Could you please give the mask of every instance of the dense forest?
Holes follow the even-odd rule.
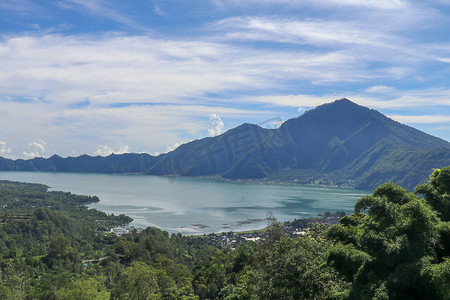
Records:
[[[244,242],[233,248],[212,242],[208,236],[185,236],[167,233],[151,226],[141,231],[134,229],[129,233],[119,236],[109,231],[112,227],[128,223],[132,220],[125,215],[116,216],[89,209],[84,205],[100,200],[95,197],[74,195],[70,193],[49,191],[45,185],[0,181],[0,299],[450,299],[450,167],[434,170],[428,183],[419,185],[411,192],[391,183],[382,184],[371,194],[356,201],[354,214],[342,217],[336,225],[310,223],[306,234],[287,237],[282,226],[273,216],[268,218],[268,227],[261,232],[262,240]]]

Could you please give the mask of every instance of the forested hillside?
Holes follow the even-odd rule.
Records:
[[[413,193],[391,183],[380,185],[373,193],[358,200],[355,205],[355,213],[342,218],[337,225],[311,224],[306,234],[288,238],[275,218],[269,218],[269,227],[261,233],[263,239],[256,242],[249,241],[241,244],[235,249],[211,242],[210,236],[187,236],[172,234],[150,227],[140,232],[136,230],[121,236],[109,232],[109,228],[132,221],[127,216],[111,216],[83,206],[98,199],[94,197],[80,196],[59,192],[47,192],[47,186],[0,181],[0,299],[450,299],[450,167],[434,170],[428,183],[417,186]]]

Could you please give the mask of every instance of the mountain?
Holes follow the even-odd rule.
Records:
[[[252,124],[247,123],[232,129],[219,136],[200,139],[182,145],[173,151],[156,157],[146,154],[128,154],[92,157],[87,155],[63,158],[55,155],[47,159],[37,158],[30,160],[11,160],[0,157],[0,170],[120,173],[139,173],[157,175],[184,176],[217,176],[230,179],[254,179],[275,182],[285,182],[348,185],[361,189],[372,189],[384,182],[391,181],[409,189],[427,180],[432,168],[438,168],[450,165],[450,143],[395,121],[374,110],[356,104],[345,98],[318,107],[283,123],[278,129],[268,129]]]
[[[260,166],[260,177],[267,177],[295,180],[301,180],[306,175],[310,176],[307,180],[318,181],[330,181],[336,183],[349,183],[361,189],[371,189],[387,181],[392,181],[405,187],[411,189],[420,182],[425,182],[432,168],[442,167],[450,164],[450,143],[394,121],[374,110],[360,106],[346,99],[341,99],[329,104],[325,104],[305,113],[300,117],[286,121],[279,129],[286,138],[287,142],[277,147],[267,147],[268,151],[259,153],[255,148],[247,159],[240,161],[231,171],[223,176],[236,179],[240,177],[240,170],[246,166]]]

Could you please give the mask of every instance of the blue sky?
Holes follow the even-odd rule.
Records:
[[[422,1],[394,0],[200,0],[130,0],[62,0],[58,1],[2,0],[0,4],[0,156],[16,158],[48,157],[55,153],[64,156],[91,155],[130,152],[162,153],[190,140],[220,133],[245,122],[275,126],[266,120],[283,121],[321,104],[345,97],[359,104],[376,109],[394,119],[450,141],[450,0]]]

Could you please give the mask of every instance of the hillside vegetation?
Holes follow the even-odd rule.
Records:
[[[88,209],[83,205],[98,200],[94,197],[80,196],[59,192],[47,192],[47,186],[0,181],[1,224],[0,229],[0,299],[450,299],[450,166],[433,171],[429,182],[416,187],[413,193],[391,183],[380,185],[373,193],[358,200],[355,205],[355,213],[342,218],[337,225],[310,224],[308,233],[294,238],[287,238],[276,218],[269,218],[270,226],[265,230],[261,241],[243,243],[235,249],[208,242],[208,236],[191,237],[168,233],[152,227],[120,236],[108,232],[108,228],[131,221],[125,216],[115,216]]]

